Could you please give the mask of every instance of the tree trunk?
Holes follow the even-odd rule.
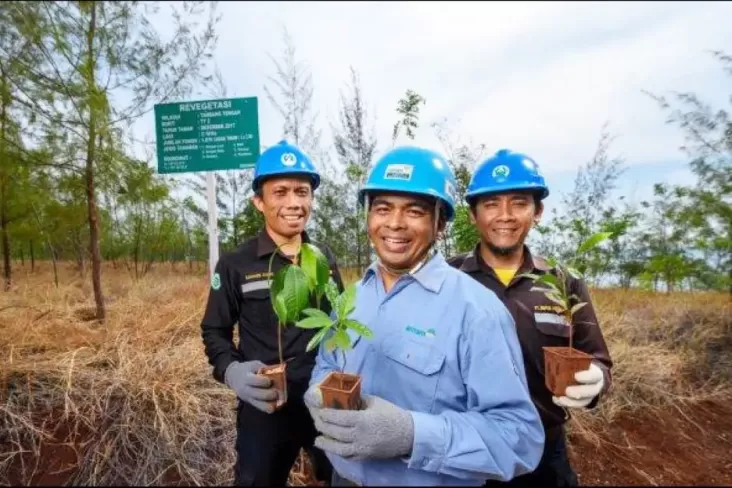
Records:
[[[4,290],[9,292],[11,285],[11,271],[10,248],[10,243],[7,228],[8,223],[7,223],[5,215],[5,209],[3,204],[2,214],[0,217],[0,231],[2,234],[2,242],[4,278]]]
[[[31,240],[29,244],[29,250],[31,262],[31,272],[35,272],[35,263],[34,248],[34,244],[32,240]]]
[[[20,252],[21,266],[23,266],[24,268],[25,262],[24,255],[24,251],[22,247],[20,247],[19,252]]]
[[[94,98],[98,91],[95,80],[95,62],[94,41],[96,30],[96,13],[97,3],[92,2],[90,12],[89,30],[87,34],[87,67],[86,77],[89,101],[89,118],[85,176],[86,176],[86,190],[90,235],[90,250],[92,265],[92,280],[96,309],[96,320],[103,321],[105,317],[105,309],[104,298],[101,285],[101,256],[99,240],[99,230],[98,211],[95,192],[95,181],[94,166],[96,155],[97,121],[98,109],[96,105],[100,101]]]
[[[11,273],[10,246],[7,225],[8,227],[8,220],[6,204],[7,198],[7,180],[6,175],[2,174],[2,191],[0,194],[0,231],[2,234],[2,245],[3,251],[5,291],[9,290],[11,286]],[[0,87],[0,91],[2,110],[0,114],[0,142],[3,142],[3,148],[5,147],[6,133],[7,109],[9,102],[6,96],[6,79],[5,74],[3,71]],[[9,165],[9,161],[5,161],[6,154],[0,154],[0,164],[5,167]]]
[[[55,287],[58,288],[59,286],[58,280],[57,263],[57,256],[55,248],[50,244],[50,239],[49,242],[49,246],[51,249],[52,266],[53,266],[54,279]]]

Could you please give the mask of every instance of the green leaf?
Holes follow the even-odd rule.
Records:
[[[319,309],[313,308],[307,308],[302,311],[302,314],[307,316],[310,317],[323,317],[329,320],[330,320],[330,316],[323,311]]]
[[[309,352],[320,344],[328,331],[330,330],[330,327],[324,327],[314,335],[308,343],[306,347],[306,352]]]
[[[547,264],[551,267],[553,268],[557,267],[558,263],[556,259],[552,257],[548,257],[546,260]]]
[[[566,301],[562,299],[562,297],[556,294],[549,293],[545,293],[546,297],[551,301],[560,306],[563,310],[567,310],[567,305]]]
[[[566,269],[569,274],[575,279],[581,279],[582,275],[580,271],[575,268],[571,267],[568,266]]]
[[[371,329],[357,321],[349,319],[347,319],[343,322],[346,327],[351,329],[361,336],[368,338],[373,338],[373,333]]]
[[[310,297],[307,277],[300,267],[292,265],[286,265],[275,274],[271,287],[271,292],[275,299],[275,305],[281,298],[286,306],[285,313],[286,320],[284,320],[278,315],[281,324],[286,324],[297,321],[301,313],[309,304]]]
[[[335,310],[337,309],[337,305],[339,301],[339,294],[338,287],[332,277],[331,277],[328,282],[326,286],[325,291],[326,297],[331,305],[331,308]]]
[[[576,255],[582,254],[596,247],[599,243],[608,238],[613,234],[609,232],[599,232],[590,237],[580,245]]]
[[[517,278],[527,278],[532,280],[535,281],[540,278],[540,275],[529,273],[524,273],[519,275],[518,274]]]
[[[348,334],[345,329],[338,329],[335,333],[333,339],[336,346],[341,349],[346,350],[351,348],[351,340]]]
[[[581,303],[579,303],[575,305],[571,308],[571,314],[573,315],[583,307],[588,304],[585,302]]]
[[[337,306],[337,315],[340,320],[345,320],[353,310],[355,306],[356,294],[356,285],[357,284],[353,283],[347,287],[344,292],[340,295]]]
[[[536,284],[547,284],[552,288],[557,290],[561,289],[562,284],[558,278],[554,275],[550,273],[547,273],[542,275],[537,279],[535,281]]]
[[[330,319],[326,317],[314,316],[316,317],[308,317],[297,322],[295,325],[300,328],[307,329],[313,329],[318,328],[329,327],[332,323]]]
[[[288,319],[287,308],[283,295],[277,295],[274,299],[273,303],[273,307],[278,319],[279,324],[286,324]]]
[[[318,292],[323,293],[330,277],[330,270],[327,259],[323,253],[315,246],[307,243],[301,246],[300,266],[308,277],[311,292]]]

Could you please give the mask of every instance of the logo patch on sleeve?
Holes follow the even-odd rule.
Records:
[[[219,290],[221,286],[221,281],[219,273],[214,273],[211,279],[211,286],[213,290]]]

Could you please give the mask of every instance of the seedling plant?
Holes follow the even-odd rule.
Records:
[[[548,273],[540,275],[528,273],[521,276],[532,279],[535,285],[531,290],[543,293],[547,298],[558,306],[569,330],[569,347],[544,347],[545,373],[545,382],[547,387],[555,396],[564,396],[567,387],[576,383],[574,376],[576,372],[589,368],[593,356],[573,348],[574,324],[574,315],[588,303],[580,302],[581,298],[574,293],[570,293],[568,285],[568,276],[577,279],[583,278],[583,274],[576,268],[579,258],[595,248],[603,241],[610,237],[613,233],[601,232],[593,235],[581,243],[574,255],[567,263],[561,263],[553,258],[548,258],[547,263],[555,270],[556,274]]]
[[[345,351],[352,347],[348,328],[365,337],[372,337],[372,332],[369,328],[357,321],[347,318],[355,308],[356,289],[355,284],[348,286],[343,293],[339,294],[337,285],[330,275],[330,270],[327,259],[317,247],[304,242],[300,247],[299,260],[284,266],[273,276],[271,272],[274,255],[279,251],[280,245],[269,261],[270,297],[278,322],[278,335],[279,369],[284,381],[284,394],[286,399],[286,382],[283,377],[285,367],[282,349],[282,329],[291,323],[302,329],[320,329],[307,344],[306,351],[310,352],[321,344],[328,334],[332,332],[325,342],[325,346],[331,351],[337,347],[342,351],[343,365],[340,369],[340,388],[344,388],[343,374],[346,358]],[[334,315],[333,319],[320,309],[323,296],[328,299]],[[316,309],[310,306],[313,295],[316,303]],[[356,386],[360,387],[360,377]],[[306,318],[300,319],[303,314]]]

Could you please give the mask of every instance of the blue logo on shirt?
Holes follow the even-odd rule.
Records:
[[[426,331],[422,330],[410,325],[408,325],[405,329],[406,331],[419,336],[422,337],[435,337],[436,335],[436,331],[432,328],[431,328]]]

